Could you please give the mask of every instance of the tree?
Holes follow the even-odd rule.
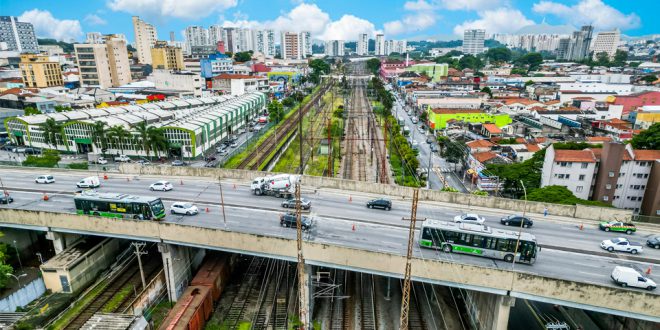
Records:
[[[244,52],[238,52],[234,54],[234,60],[237,62],[246,62],[251,60],[252,56],[252,51],[246,51]]]
[[[584,200],[577,197],[569,190],[564,186],[552,185],[554,186],[548,186],[531,190],[527,195],[527,200],[534,201],[558,204],[574,205],[577,204],[611,207],[611,205],[598,201],[594,201]]]
[[[621,50],[617,49],[614,56],[613,63],[614,65],[619,66],[624,66],[627,60],[628,56],[628,52]]]
[[[530,80],[529,80],[525,82],[525,87],[529,86],[534,84],[534,81]]]
[[[106,131],[107,123],[100,121],[96,121],[92,127],[91,133],[94,144],[96,147],[101,149],[102,156],[105,156],[105,153],[108,147],[107,130]]]
[[[610,66],[610,62],[608,53],[604,52],[598,52],[600,53],[596,54],[596,64],[600,66]]]
[[[658,80],[657,76],[653,75],[646,75],[644,76],[640,79],[648,84],[650,84]]]
[[[5,243],[0,243],[0,289],[4,288],[9,280],[9,276],[6,274],[13,274],[13,269],[11,265],[7,264],[7,257],[8,245]],[[0,237],[5,236],[0,231]]]
[[[150,157],[150,144],[149,142],[148,127],[145,120],[142,122],[137,123],[139,124],[134,125],[134,129],[137,131],[139,140],[139,144],[141,144],[142,148],[145,152],[147,157]]]
[[[543,58],[541,54],[536,52],[532,52],[524,55],[518,58],[515,62],[521,65],[526,66],[527,66],[528,70],[534,70],[538,69],[543,62]]]
[[[442,155],[444,150],[444,148],[449,140],[450,139],[446,136],[439,136],[437,137],[437,141],[440,151],[439,149],[439,154]]]
[[[282,105],[287,107],[289,108],[294,106],[295,104],[295,99],[292,97],[287,97],[283,99],[281,103]]]
[[[41,114],[41,112],[37,109],[33,107],[26,107],[22,110],[24,110],[24,114],[25,116]]]
[[[151,150],[153,150],[156,157],[159,157],[159,151],[163,151],[163,152],[167,150],[167,140],[164,133],[164,129],[151,126],[147,130],[148,138]]]
[[[115,125],[108,130],[108,136],[117,142],[114,143],[115,149],[120,149],[121,154],[123,154],[124,143],[126,139],[131,137],[132,135],[131,133],[124,128],[124,126],[120,125]]]
[[[486,93],[488,94],[491,99],[493,98],[493,94],[491,89],[487,86],[483,88],[482,87],[481,92]]]
[[[464,143],[455,141],[448,141],[448,142],[444,151],[443,157],[446,158],[447,162],[454,163],[454,164],[459,163],[464,164],[467,153],[467,148]]]
[[[636,149],[660,150],[660,123],[655,123],[649,127],[649,128],[634,136],[631,142],[632,146]]]
[[[499,47],[497,48],[490,48],[486,53],[486,58],[494,62],[506,62],[510,61],[512,57],[512,53],[511,50],[505,47]]]
[[[58,144],[58,137],[61,137],[62,125],[58,123],[53,119],[49,118],[41,125],[42,131],[43,129],[44,142],[50,146],[53,146],[53,149],[57,149]]]
[[[284,115],[283,107],[281,103],[277,100],[273,100],[268,106],[269,117],[272,122],[278,123],[283,119]]]
[[[512,68],[511,72],[512,76],[513,74],[522,75],[527,75],[527,70],[523,68],[521,68],[515,67],[517,68]]]
[[[66,106],[56,105],[54,108],[56,112],[65,112],[70,111],[73,109],[70,107]]]
[[[373,58],[366,61],[366,66],[369,71],[374,75],[377,76],[380,69],[381,64],[380,60],[376,58]]]
[[[458,63],[460,68],[462,69],[469,68],[473,70],[478,70],[483,66],[481,60],[478,58],[472,55],[465,55],[460,59]]]
[[[545,155],[545,151],[543,150],[536,153],[530,158],[522,163],[504,164],[491,164],[487,165],[487,172],[490,176],[498,176],[503,187],[503,192],[516,198],[522,198],[524,194],[520,181],[522,181],[528,191],[539,187],[541,180],[541,171],[543,164]]]
[[[318,84],[320,81],[320,76],[326,74],[330,73],[330,65],[325,61],[321,59],[314,59],[309,62],[309,67],[313,70],[310,74],[310,80],[315,83]]]

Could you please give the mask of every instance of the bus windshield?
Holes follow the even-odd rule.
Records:
[[[164,206],[161,199],[157,199],[157,200],[151,202],[150,204],[152,212],[154,216],[154,218],[158,219],[164,217]]]

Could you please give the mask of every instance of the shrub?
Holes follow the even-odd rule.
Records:
[[[89,168],[89,164],[85,162],[81,162],[79,163],[72,163],[67,165],[67,166],[69,169],[88,170]]]

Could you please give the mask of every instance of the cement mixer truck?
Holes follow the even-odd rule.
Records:
[[[300,175],[283,174],[271,176],[261,177],[256,178],[252,181],[251,188],[252,192],[256,195],[265,195],[289,198],[293,198],[295,193],[295,184],[300,181]]]

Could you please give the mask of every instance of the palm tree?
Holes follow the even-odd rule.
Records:
[[[164,130],[160,128],[153,127],[149,127],[147,131],[150,148],[154,151],[156,157],[159,157],[159,151],[165,151],[167,147],[167,140],[164,134]]]
[[[44,123],[40,125],[43,131],[44,142],[50,146],[53,146],[53,149],[57,149],[58,143],[58,135],[61,135],[62,125],[57,123],[54,119],[50,118]]]
[[[131,137],[131,133],[125,129],[122,125],[115,125],[108,130],[108,136],[112,138],[112,139],[116,141],[115,148],[116,149],[117,149],[117,145],[120,150],[122,155],[123,155],[123,143],[124,139]]]
[[[146,126],[148,125],[144,121],[134,125],[134,129],[136,130],[138,134],[139,142],[142,146],[142,147],[145,152],[147,157],[150,157],[150,151],[149,134],[148,132],[150,127]]]
[[[96,121],[93,125],[91,134],[93,139],[94,145],[98,148],[100,147],[103,156],[105,157],[105,151],[107,150],[108,142],[108,132],[106,129],[107,123],[100,121]]]

